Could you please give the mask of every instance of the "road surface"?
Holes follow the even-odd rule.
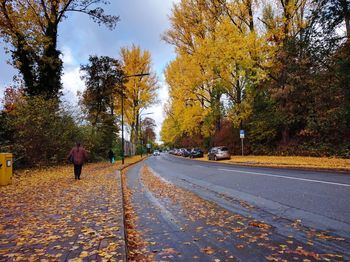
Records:
[[[350,174],[342,174],[323,172],[317,172],[283,169],[252,167],[241,167],[224,164],[217,162],[205,162],[180,158],[165,154],[160,157],[152,157],[146,162],[151,168],[162,176],[177,184],[187,185],[179,181],[189,182],[201,186],[215,192],[225,193],[235,198],[246,201],[261,209],[270,213],[294,220],[295,219],[300,219],[309,226],[324,230],[330,230],[339,234],[350,237]],[[204,192],[201,195],[208,197]]]
[[[205,162],[180,158],[167,154],[161,154],[161,156],[153,156],[144,162],[155,175],[177,187],[197,195],[201,198],[245,219],[245,224],[252,225],[250,220],[262,221],[272,227],[273,233],[269,232],[269,240],[276,244],[285,241],[289,243],[297,243],[296,254],[300,246],[307,245],[311,253],[323,253],[340,254],[341,259],[350,259],[350,175],[333,173],[269,168],[235,166],[216,162]],[[190,238],[196,233],[195,228],[204,227],[199,223],[188,226],[187,233],[181,233],[183,225],[188,225],[180,209],[168,202],[161,200],[162,193],[157,196],[146,187],[140,178],[141,164],[129,170],[129,187],[134,189],[134,203],[138,203],[136,211],[140,212],[140,225],[145,235],[151,240],[163,241],[166,245],[153,247],[160,250],[174,246],[175,250],[182,250],[176,260],[187,260],[193,258],[206,259],[199,255],[193,247],[186,251],[181,243],[193,243]],[[215,227],[207,234],[204,241],[201,237],[196,245],[199,250],[216,245],[217,250],[226,250],[231,256],[217,253],[219,259],[233,257],[237,260],[254,260],[258,261],[264,258],[271,258],[269,252],[252,248],[248,253],[238,248],[230,248],[224,243],[237,243],[235,235],[229,235],[219,246],[217,242],[218,236],[214,237],[212,232],[219,232]],[[313,260],[318,257],[309,254],[302,258]],[[283,247],[278,253],[285,253],[285,245],[279,245]],[[161,252],[156,260],[164,259]],[[176,232],[169,239],[169,232]],[[287,240],[293,235],[293,241]],[[161,235],[159,229],[164,229]],[[287,256],[282,258],[293,259]],[[157,221],[156,225],[151,221]],[[253,233],[249,231],[248,235]]]

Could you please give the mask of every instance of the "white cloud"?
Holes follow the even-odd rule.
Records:
[[[79,67],[75,67],[73,68],[68,70],[64,70],[63,76],[62,77],[63,89],[63,93],[65,97],[69,101],[73,103],[73,104],[77,104],[78,102],[77,92],[79,91],[83,91],[85,89],[85,85],[83,81],[80,77],[80,69]]]
[[[77,63],[76,62],[73,55],[72,51],[69,47],[65,46],[63,46],[61,51],[62,53],[62,59],[64,66],[76,66]]]
[[[159,144],[160,142],[160,132],[164,118],[164,106],[167,101],[169,97],[168,91],[168,87],[166,83],[162,81],[160,81],[160,88],[158,91],[158,98],[160,102],[157,104],[150,107],[146,110],[145,109],[144,114],[150,113],[152,114],[148,116],[154,119],[157,125],[156,130],[157,137],[156,139]]]

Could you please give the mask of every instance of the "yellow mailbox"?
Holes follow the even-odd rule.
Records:
[[[12,175],[13,167],[12,169],[13,163],[13,155],[10,153],[0,153],[0,186],[5,185],[11,184],[12,180]]]

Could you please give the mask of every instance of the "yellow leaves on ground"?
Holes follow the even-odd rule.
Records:
[[[43,169],[21,171],[14,178],[13,184],[5,187],[0,187],[0,197],[1,201],[0,214],[0,260],[7,260],[7,259],[36,261],[41,259],[53,261],[74,259],[79,262],[84,258],[88,260],[109,257],[121,258],[121,250],[123,246],[122,219],[122,207],[120,185],[117,179],[114,167],[108,163],[84,165],[82,173],[82,180],[78,181],[74,180],[73,166],[68,166]]]
[[[223,160],[219,162],[247,165],[279,167],[304,168],[329,169],[337,169],[345,171],[350,171],[350,159],[335,158],[319,157],[313,157],[291,156],[241,156],[233,155],[230,160]],[[202,158],[198,158],[197,160],[202,160],[207,161],[208,159],[206,155]]]
[[[130,165],[142,160],[142,159],[146,158],[145,154],[142,158],[140,155],[136,155],[134,156],[125,158],[125,161],[124,162],[126,166]],[[121,160],[117,160],[119,161],[116,161],[116,165],[120,165],[121,164]]]

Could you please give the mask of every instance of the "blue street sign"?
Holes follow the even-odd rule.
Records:
[[[240,130],[240,137],[241,139],[245,138],[245,134],[244,130]]]

